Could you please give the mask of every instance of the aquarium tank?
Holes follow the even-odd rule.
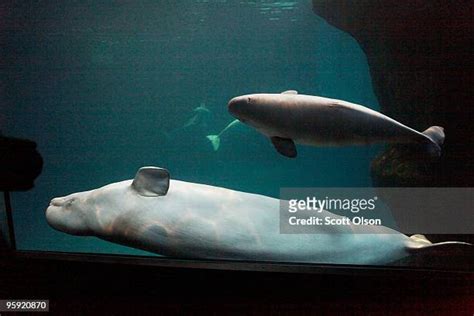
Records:
[[[472,178],[469,89],[472,69],[462,23],[457,24],[459,39],[455,41],[438,32],[438,38],[418,25],[439,17],[438,6],[402,8],[398,5],[337,4],[326,1],[225,0],[123,1],[117,3],[98,1],[54,3],[38,1],[0,5],[3,11],[0,112],[0,135],[34,141],[44,163],[33,187],[16,190],[3,189],[10,197],[17,251],[28,252],[140,256],[150,260],[224,260],[269,263],[346,264],[423,267],[434,260],[453,270],[471,269],[473,220],[470,211]],[[2,237],[7,240],[7,223],[2,212]],[[15,175],[9,172],[4,181],[14,181]],[[458,9],[448,5],[448,9],[464,17]]]

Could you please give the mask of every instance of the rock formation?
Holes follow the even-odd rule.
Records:
[[[472,186],[474,182],[473,159],[474,154],[473,103],[473,17],[474,2],[457,0],[428,0],[404,1],[390,0],[380,1],[370,0],[354,1],[332,0],[313,0],[313,8],[314,12],[336,27],[350,34],[356,39],[367,56],[373,82],[373,87],[379,101],[382,112],[419,130],[423,130],[432,125],[439,125],[445,127],[446,139],[442,157],[438,163],[425,166],[428,170],[421,177],[415,176],[410,180],[394,173],[387,172],[390,168],[385,165],[391,156],[401,156],[392,149],[390,153],[384,153],[373,162],[373,176],[376,184],[408,184],[417,186],[431,184],[438,186]]]

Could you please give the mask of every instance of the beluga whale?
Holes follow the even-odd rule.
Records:
[[[183,125],[175,128],[168,131],[163,130],[163,135],[168,139],[172,139],[172,136],[179,133],[188,131],[194,128],[199,127],[203,128],[207,127],[207,122],[212,114],[210,110],[209,110],[204,102],[201,102],[200,105],[192,110],[193,114]]]
[[[145,250],[169,257],[212,259],[345,264],[385,264],[431,249],[440,250],[466,244],[454,242],[448,242],[433,244],[421,235],[408,236],[385,226],[364,226],[364,233],[356,233],[363,228],[355,225],[338,225],[321,228],[316,226],[313,234],[284,234],[280,232],[280,199],[213,186],[170,179],[169,171],[162,168],[150,166],[139,169],[134,179],[114,183],[95,189],[52,199],[46,211],[46,218],[49,225],[58,230],[69,234],[95,236],[108,241]],[[321,211],[321,216],[341,217],[327,211]]]
[[[439,126],[433,126],[421,132],[407,126],[383,114],[361,105],[339,100],[316,96],[298,94],[296,90],[289,90],[279,94],[262,93],[243,95],[231,99],[228,104],[228,111],[236,118],[255,129],[269,138],[278,152],[286,157],[293,158],[297,156],[297,150],[295,144],[318,146],[366,145],[374,143],[407,144],[419,144],[421,153],[425,154],[430,158],[440,157],[441,147],[445,137],[443,128]]]

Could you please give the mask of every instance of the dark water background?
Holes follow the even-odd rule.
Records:
[[[233,118],[227,112],[227,101],[234,96],[256,92],[279,92],[293,88],[301,93],[339,98],[379,109],[373,91],[365,55],[353,38],[329,25],[311,11],[311,1],[190,1],[76,1],[52,2],[34,1],[0,5],[6,27],[0,35],[3,59],[2,64],[0,128],[5,135],[35,140],[46,164],[32,191],[13,194],[14,221],[19,249],[139,254],[143,252],[105,242],[92,237],[76,237],[55,231],[47,225],[44,212],[51,198],[89,189],[133,177],[137,169],[145,164],[168,168],[173,178],[278,197],[280,187],[343,186],[370,186],[369,163],[379,148],[371,147],[322,148],[300,146],[298,159],[292,160],[278,155],[265,137],[246,126],[235,127],[223,136],[220,151],[214,152],[205,135],[219,133]],[[195,114],[193,110],[204,102],[211,112],[201,123],[185,129],[179,129]]]

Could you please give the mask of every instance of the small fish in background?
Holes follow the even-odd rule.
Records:
[[[192,110],[193,114],[186,122],[184,125],[180,126],[169,131],[162,131],[167,138],[171,138],[172,135],[185,131],[193,127],[203,127],[203,128],[207,127],[207,122],[211,114],[213,113],[209,110],[204,102],[201,102],[200,105]]]
[[[219,149],[221,140],[221,136],[227,131],[231,129],[240,123],[241,122],[237,119],[228,124],[220,133],[213,135],[207,135],[206,137],[211,143],[213,147],[214,151],[216,151]]]

